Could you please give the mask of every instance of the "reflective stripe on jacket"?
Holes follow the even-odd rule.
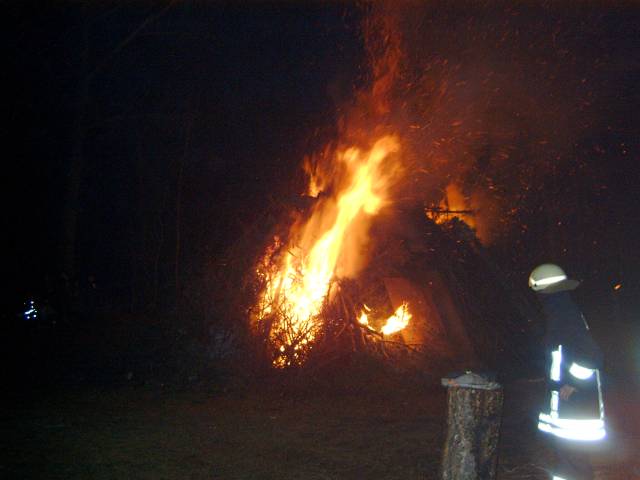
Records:
[[[551,351],[551,359],[549,371],[549,393],[545,407],[540,413],[538,427],[542,431],[550,433],[560,438],[579,441],[597,441],[603,439],[606,435],[604,416],[604,411],[599,370],[583,366],[564,355],[562,344]],[[560,399],[560,389],[562,385],[574,385],[577,389],[567,401]]]

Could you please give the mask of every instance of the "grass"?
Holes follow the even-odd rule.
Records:
[[[339,478],[419,478],[426,471],[436,471],[442,428],[441,412],[444,407],[444,394],[435,394],[420,400],[400,394],[362,397],[355,394],[332,397],[325,394],[288,395],[272,390],[248,393],[220,394],[163,391],[146,388],[109,390],[89,390],[61,393],[24,405],[3,421],[4,457],[0,472],[4,478],[96,478],[182,479],[241,478],[269,479],[294,478],[316,479]]]
[[[445,390],[440,387],[391,387],[334,392],[321,388],[296,389],[270,388],[243,389],[231,392],[175,391],[159,387],[113,388],[87,388],[49,393],[19,404],[6,411],[0,423],[2,434],[0,477],[8,479],[207,479],[425,479],[436,478],[445,430]],[[499,479],[546,478],[536,465],[546,454],[526,417],[538,387],[536,383],[507,387],[500,455]],[[603,463],[601,470],[608,472],[606,479],[632,478]]]

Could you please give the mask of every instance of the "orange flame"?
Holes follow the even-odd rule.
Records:
[[[408,309],[408,303],[404,303],[398,307],[394,314],[387,319],[386,323],[380,331],[385,335],[390,335],[398,332],[405,328],[409,323],[412,316]]]
[[[284,245],[278,240],[269,248],[259,265],[257,273],[264,283],[253,318],[258,324],[267,330],[274,357],[273,364],[278,367],[302,363],[311,348],[323,323],[321,312],[335,290],[331,287],[337,279],[354,277],[364,265],[370,220],[389,202],[390,188],[395,182],[400,166],[396,154],[399,150],[399,142],[396,136],[387,135],[377,139],[369,150],[353,147],[336,153],[328,146],[320,155],[305,159],[304,168],[310,176],[308,193],[318,199],[309,217],[291,228],[288,242]],[[400,74],[402,59],[402,41],[396,17],[389,15],[385,8],[374,8],[363,23],[363,32],[372,75],[372,82],[369,89],[357,92],[356,114],[350,118],[345,130],[352,133],[369,131],[372,124],[388,125],[388,116],[391,111],[394,88]],[[390,333],[405,327],[410,318],[406,305],[391,315],[384,328]],[[358,321],[363,325],[368,325],[367,313],[363,311]]]
[[[444,197],[437,208],[432,209],[428,212],[428,216],[438,224],[444,223],[454,218],[456,218],[464,222],[471,228],[476,228],[476,223],[473,210],[471,208],[470,201],[464,195],[460,187],[454,183],[450,183],[446,188]]]
[[[369,313],[370,309],[366,304],[364,305],[363,306],[363,310],[358,320],[358,323],[365,326],[369,326],[368,315],[368,311]]]
[[[333,182],[334,189],[339,191],[334,198],[327,198],[319,201],[313,213],[300,230],[289,232],[293,240],[279,262],[275,272],[270,267],[270,256],[277,246],[271,247],[258,269],[258,274],[264,277],[266,285],[259,297],[257,320],[271,319],[270,339],[278,354],[273,364],[284,367],[292,362],[301,362],[315,337],[321,324],[319,314],[328,296],[332,282],[336,277],[353,275],[361,262],[361,246],[365,243],[369,217],[376,215],[388,200],[388,193],[398,169],[390,157],[399,150],[398,139],[393,136],[384,136],[375,142],[369,152],[353,147],[337,154],[336,159],[343,164],[346,173],[343,178]]]
[[[407,327],[413,315],[409,312],[408,305],[405,301],[396,310],[394,314],[387,318],[384,326],[378,331],[384,335],[390,335],[400,331]],[[358,322],[363,325],[374,331],[377,331],[370,325],[367,311],[368,307],[364,305],[365,309],[361,313]]]

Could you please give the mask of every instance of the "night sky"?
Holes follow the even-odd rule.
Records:
[[[224,248],[243,223],[251,223],[255,208],[270,192],[290,188],[279,179],[293,176],[315,130],[334,123],[337,96],[356,79],[361,55],[354,9],[340,5],[299,8],[288,5],[237,6],[178,4],[167,9],[161,5],[82,7],[56,1],[37,11],[15,5],[9,72],[16,90],[10,97],[10,141],[20,172],[10,194],[14,208],[10,208],[12,249],[11,266],[20,292],[41,293],[43,276],[57,273],[65,183],[77,131],[79,91],[84,72],[91,74],[84,118],[85,138],[78,236],[80,277],[92,274],[119,289],[131,274],[130,256],[145,248],[145,236],[173,235],[175,210],[177,160],[183,157],[187,127],[191,138],[184,170],[184,222],[194,222],[192,245],[210,255]],[[159,16],[123,47],[121,43],[153,16]],[[168,238],[165,255],[172,255]],[[138,228],[147,230],[135,239]]]
[[[140,293],[154,274],[162,297],[173,289],[176,198],[181,195],[182,266],[184,279],[205,278],[240,234],[260,223],[269,204],[291,201],[305,186],[300,161],[339,135],[339,122],[371,79],[360,23],[368,10],[351,3],[315,2],[301,7],[288,3],[185,2],[123,5],[50,2],[35,9],[18,2],[6,8],[5,72],[12,87],[5,89],[8,118],[5,164],[19,167],[10,177],[7,199],[11,303],[29,294],[44,296],[60,273],[65,201],[72,155],[80,142],[82,157],[74,275],[81,288],[92,275],[113,309],[142,308],[149,303],[149,293]],[[528,2],[524,7],[424,2],[409,13],[399,8],[407,65],[394,114],[402,129],[418,120],[428,134],[407,136],[428,161],[438,156],[427,146],[446,129],[452,140],[439,175],[447,168],[473,188],[491,183],[503,196],[495,208],[505,212],[505,201],[522,206],[501,239],[500,250],[512,249],[520,268],[529,268],[533,261],[562,257],[586,279],[606,271],[606,284],[624,280],[637,287],[640,258],[637,250],[638,220],[638,83],[640,75],[637,28],[640,10],[630,2],[549,6],[549,2]],[[525,174],[532,181],[531,189],[553,206],[553,213],[534,208],[535,198],[522,194]],[[459,117],[473,125],[456,141],[448,126]],[[449,92],[437,103],[435,93],[446,83]],[[514,161],[499,162],[506,151]],[[479,142],[473,132],[488,131]]]

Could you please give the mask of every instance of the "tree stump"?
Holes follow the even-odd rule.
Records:
[[[447,420],[448,427],[441,468],[441,480],[492,480],[496,478],[497,458],[503,399],[503,393],[500,385],[473,373],[468,373],[457,378],[445,378],[442,382],[448,389],[447,401],[448,405]]]

